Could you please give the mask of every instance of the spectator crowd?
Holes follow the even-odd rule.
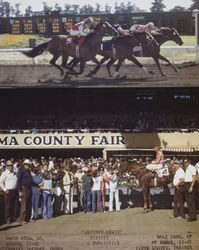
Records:
[[[129,130],[135,132],[158,132],[162,131],[167,132],[179,131],[186,129],[192,131],[198,131],[199,125],[199,118],[197,114],[188,115],[186,114],[167,114],[152,112],[133,112],[129,114],[128,113],[121,115],[114,115],[110,114],[106,115],[77,115],[79,116],[72,115],[60,116],[56,115],[36,116],[13,116],[10,119],[9,116],[1,116],[0,127],[5,129],[1,129],[1,133],[7,133],[13,130],[20,133],[28,129],[30,133],[34,133],[59,131],[61,132],[65,131],[70,130],[78,132],[82,130],[91,131],[111,131],[124,132],[125,130]]]
[[[21,225],[27,223],[31,220],[35,221],[41,218],[45,220],[64,214],[67,215],[74,213],[74,207],[77,212],[92,213],[111,211],[120,211],[120,204],[119,191],[121,178],[131,179],[131,174],[127,172],[121,177],[120,172],[121,160],[116,158],[111,158],[107,160],[92,157],[88,159],[79,158],[67,158],[67,159],[52,157],[47,158],[41,157],[39,160],[34,158],[17,160],[13,159],[1,159],[0,164],[0,187],[1,193],[4,197],[4,206],[5,222],[9,224],[17,220]],[[185,218],[185,212],[184,205],[186,200],[188,209],[189,221],[193,221],[197,219],[196,208],[199,208],[198,191],[199,191],[198,182],[199,163],[192,165],[191,160],[187,158],[180,160],[175,159],[174,164],[176,168],[176,173],[174,177],[173,184],[175,189],[174,196],[174,207],[173,218],[178,217]],[[108,192],[109,200],[108,206],[106,206],[106,195]]]
[[[109,189],[109,211],[113,211],[114,207],[113,203],[115,198],[115,205],[116,211],[120,211],[120,206],[118,188],[118,171],[113,162],[104,161],[100,158],[90,158],[88,161],[81,158],[57,159],[50,156],[47,160],[43,156],[40,160],[36,159],[25,159],[16,161],[12,159],[6,161],[2,158],[1,163],[0,187],[4,195],[5,218],[7,225],[17,220],[20,224],[28,223],[31,219],[35,221],[39,218],[39,210],[40,212],[40,217],[44,219],[49,219],[64,214],[73,214],[74,202],[74,192],[76,193],[77,199],[77,211],[92,212],[106,212],[105,201],[106,190]]]

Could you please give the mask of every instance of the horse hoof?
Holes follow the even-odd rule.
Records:
[[[152,75],[156,74],[155,73],[154,71],[150,70],[147,72]]]
[[[148,209],[144,209],[143,213],[146,213],[150,211]]]
[[[120,78],[120,74],[117,72],[115,72],[113,76],[115,78]]]

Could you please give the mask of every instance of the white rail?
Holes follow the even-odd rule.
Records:
[[[21,49],[0,49],[0,64],[2,65],[7,63],[12,64],[32,64],[30,63],[37,64],[48,64],[49,62],[49,58],[51,58],[51,56],[49,53],[45,53],[42,55],[33,59],[24,56],[21,52],[30,50],[30,48],[25,48]],[[161,51],[164,56],[164,53],[166,57],[170,59],[173,63],[176,62],[196,61],[196,56],[198,51],[198,47],[196,46],[161,46]],[[144,57],[143,60],[145,60]]]

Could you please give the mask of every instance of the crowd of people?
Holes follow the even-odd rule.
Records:
[[[163,114],[151,112],[132,112],[131,114],[119,115],[79,115],[77,116],[73,115],[69,115],[60,117],[48,115],[46,116],[25,116],[23,117],[19,116],[14,119],[10,120],[10,117],[2,117],[0,124],[2,129],[3,127],[2,133],[8,132],[8,130],[18,130],[16,131],[30,130],[30,132],[39,132],[42,130],[47,130],[47,132],[56,131],[65,131],[70,129],[76,131],[80,131],[84,129],[88,131],[112,131],[123,132],[128,129],[137,132],[152,132],[163,131],[167,132],[172,131],[179,131],[182,129],[187,129],[191,131],[198,130],[199,124],[199,119],[197,115],[185,115]]]
[[[15,161],[12,159],[6,161],[2,158],[1,163],[1,168],[0,187],[4,194],[5,212],[5,220],[8,225],[18,218],[19,223],[23,224],[29,222],[31,218],[36,221],[39,217],[39,206],[41,209],[41,215],[43,219],[48,219],[63,214],[73,214],[74,199],[74,191],[76,192],[77,198],[77,210],[86,212],[105,212],[105,200],[106,190],[109,189],[109,211],[113,211],[114,197],[115,199],[116,212],[120,210],[120,206],[118,188],[118,183],[119,179],[117,170],[114,166],[115,163],[104,162],[101,158],[98,159],[92,158],[88,160],[84,160],[81,158],[59,159],[50,157],[46,160],[43,156],[40,160],[34,159],[27,159]]]
[[[120,206],[121,202],[119,196],[120,181],[124,176],[129,181],[132,177],[130,173],[126,173],[121,178],[120,169],[121,160],[116,158],[109,158],[110,161],[92,157],[88,159],[79,158],[67,158],[67,159],[52,157],[46,158],[42,157],[38,160],[33,158],[20,160],[8,159],[10,160],[1,159],[0,166],[0,188],[4,198],[5,223],[9,224],[17,220],[22,224],[28,223],[31,219],[36,222],[39,218],[48,219],[64,214],[74,214],[74,207],[77,212],[83,212],[87,213],[92,212],[120,211]],[[184,205],[186,200],[188,208],[188,221],[193,221],[197,220],[196,206],[198,206],[198,196],[196,200],[198,193],[198,180],[197,175],[199,172],[199,163],[192,165],[190,159],[187,158],[182,161],[175,159],[174,164],[176,171],[173,182],[175,188],[174,199],[174,207],[173,218],[178,217],[185,218],[185,210]],[[108,206],[106,206],[106,196],[108,192],[109,200]],[[156,161],[159,155],[157,150]],[[142,161],[142,158],[137,161]]]

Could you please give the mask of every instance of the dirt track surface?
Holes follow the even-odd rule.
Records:
[[[0,88],[22,88],[26,87],[49,88],[89,88],[118,87],[129,87],[133,88],[148,87],[199,87],[199,65],[186,63],[187,64],[178,65],[179,72],[175,72],[166,65],[163,65],[163,70],[169,76],[165,77],[162,77],[154,64],[146,65],[147,68],[153,70],[155,74],[153,75],[148,74],[134,65],[123,65],[120,71],[120,75],[127,77],[115,79],[114,78],[110,78],[104,65],[97,74],[93,78],[85,77],[85,76],[93,66],[87,64],[84,74],[78,77],[72,76],[72,78],[63,80],[58,70],[50,65],[18,65],[14,66],[10,65],[0,65]]]
[[[37,244],[37,247],[45,247],[42,249],[85,250],[95,249],[142,250],[168,250],[187,249],[198,250],[199,240],[199,222],[187,222],[186,220],[177,218],[169,218],[171,210],[156,210],[150,213],[142,214],[142,208],[130,208],[119,211],[121,212],[91,213],[86,214],[80,213],[69,215],[65,215],[49,220],[39,220],[35,222],[31,222],[23,226],[14,223],[9,226],[2,226],[0,229],[0,249],[4,249],[11,244],[15,244],[13,249],[27,250],[29,246]],[[16,247],[21,243],[21,248]]]

